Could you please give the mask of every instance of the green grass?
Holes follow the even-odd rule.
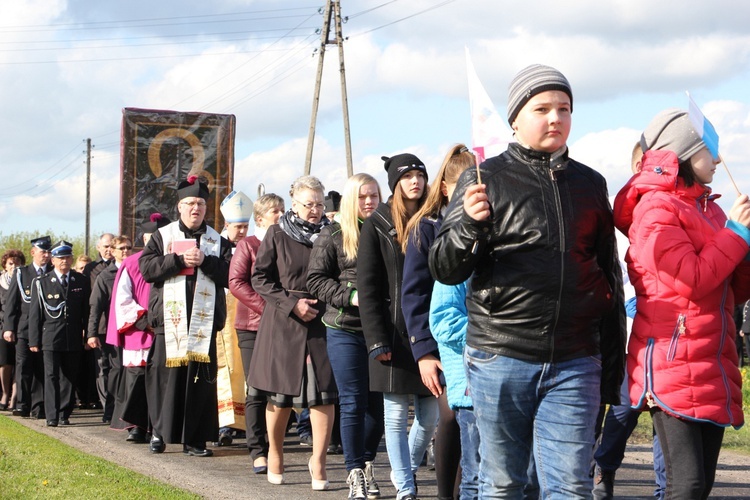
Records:
[[[6,417],[0,417],[0,497],[5,498],[43,498],[47,499],[62,498],[93,498],[196,499],[201,497],[165,484],[99,458],[88,455],[45,435],[27,428]]]
[[[746,366],[741,369],[743,380],[743,407],[746,417],[746,423],[740,430],[735,430],[731,427],[726,429],[722,445],[723,449],[744,454],[750,456],[750,420],[747,420],[750,416],[750,369]],[[631,441],[639,443],[650,443],[652,438],[651,420],[648,415],[643,415],[639,420],[638,424],[631,437]]]

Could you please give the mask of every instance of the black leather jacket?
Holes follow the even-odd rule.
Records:
[[[568,158],[567,153],[553,159],[551,154],[533,151],[513,142],[503,154],[481,164],[481,180],[486,184],[492,215],[489,221],[476,222],[463,211],[463,194],[467,187],[477,182],[476,169],[469,169],[461,176],[441,229],[430,251],[430,269],[436,279],[447,284],[457,284],[471,277],[470,293],[467,299],[469,318],[466,344],[485,351],[532,362],[557,362],[601,354],[603,367],[602,382],[602,403],[617,403],[624,370],[626,332],[620,267],[617,258],[613,219],[604,178],[589,167]]]
[[[307,289],[317,299],[326,303],[326,310],[321,321],[327,326],[333,328],[361,334],[362,330],[358,307],[351,304],[352,293],[357,290],[357,262],[346,259],[343,249],[343,238],[340,225],[335,222],[321,230],[313,245],[308,266]]]

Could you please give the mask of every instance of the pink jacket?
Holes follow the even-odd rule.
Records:
[[[153,332],[140,330],[135,325],[139,318],[147,313],[151,285],[145,281],[139,270],[138,261],[142,251],[125,258],[116,275],[111,296],[109,320],[106,339],[107,343],[130,350],[149,349],[153,341]]]
[[[666,412],[682,418],[738,428],[743,424],[741,381],[735,344],[736,329],[733,320],[734,301],[745,301],[750,295],[750,261],[745,260],[749,249],[746,239],[725,226],[727,218],[708,188],[699,184],[687,187],[678,175],[678,160],[674,153],[667,151],[649,151],[643,156],[643,171],[633,176],[617,195],[614,206],[614,217],[617,228],[629,237],[630,247],[625,258],[631,282],[636,289],[637,309],[629,342],[627,364],[631,402],[634,408],[657,405]]]

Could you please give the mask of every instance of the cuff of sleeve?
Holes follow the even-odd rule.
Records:
[[[437,343],[431,335],[421,339],[415,339],[414,337],[410,337],[411,348],[414,360],[417,361],[427,355],[432,354],[439,358],[439,355]]]
[[[739,236],[743,238],[748,246],[750,246],[750,229],[739,223],[735,221],[731,220],[727,220],[726,227],[734,232]]]
[[[370,351],[369,355],[371,359],[375,359],[378,355],[386,353],[391,352],[391,350],[389,346],[380,346]]]

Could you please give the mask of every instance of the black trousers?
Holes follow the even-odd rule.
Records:
[[[245,408],[246,431],[247,447],[253,461],[259,457],[267,457],[268,451],[268,444],[265,413],[267,402],[254,400],[246,397]],[[255,341],[257,336],[257,331],[237,330],[238,340],[246,381],[248,376],[254,348]]]
[[[652,409],[651,413],[654,427],[659,438],[665,460],[667,480],[666,491],[666,499],[707,499],[714,483],[716,469],[724,433],[724,428],[710,423],[702,423],[684,420],[669,415],[658,409]]]
[[[16,373],[17,395],[17,408],[23,411],[27,411],[38,417],[44,417],[44,362],[42,352],[31,352],[29,349],[28,339],[18,337],[16,345]]]
[[[99,339],[101,344],[101,348],[92,350],[97,364],[96,387],[97,393],[100,403],[104,409],[103,420],[112,420],[115,401],[115,395],[120,375],[120,368],[121,362],[119,356],[118,348],[105,342],[105,335],[99,335]]]
[[[75,405],[75,399],[74,386],[80,363],[81,351],[50,351],[44,350],[43,354],[45,375],[44,392],[46,420],[69,419]]]

